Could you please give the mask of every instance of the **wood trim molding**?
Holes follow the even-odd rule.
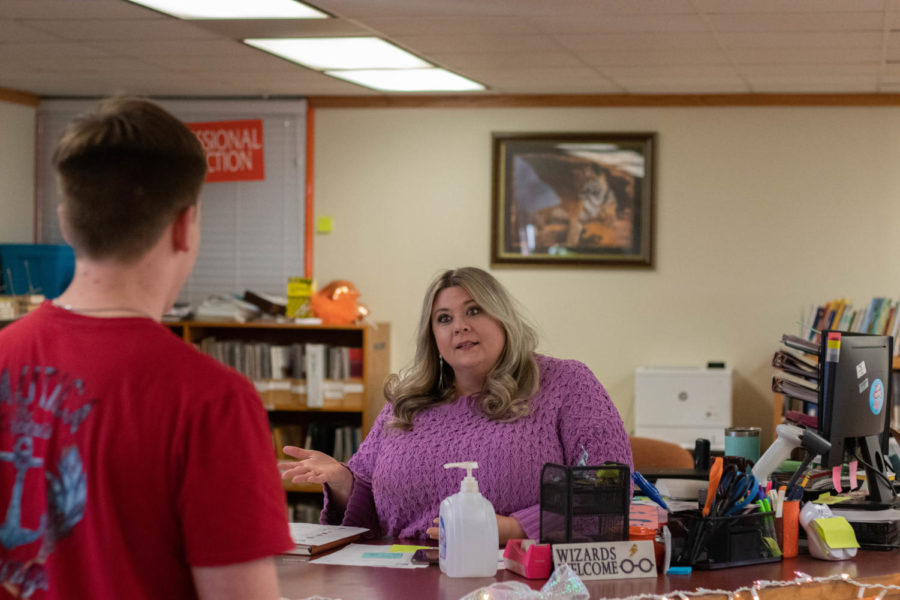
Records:
[[[39,96],[26,92],[4,88],[0,88],[0,101],[2,101],[30,106],[34,107],[38,106],[40,100]]]
[[[674,94],[642,95],[616,94],[612,95],[468,95],[365,96],[308,96],[309,106],[319,109],[362,108],[524,108],[547,107],[561,108],[574,107],[710,107],[801,106],[900,106],[900,94],[730,94],[708,95],[678,95]]]

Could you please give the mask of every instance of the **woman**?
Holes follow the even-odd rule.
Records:
[[[362,445],[346,466],[323,453],[287,446],[283,452],[300,460],[283,466],[285,480],[325,483],[325,502],[321,522],[368,527],[378,534],[401,538],[438,536],[434,524],[442,499],[459,491],[462,473],[441,467],[450,462],[477,461],[480,467],[474,472],[480,491],[495,507],[501,544],[512,538],[540,538],[540,472],[546,462],[575,465],[584,454],[589,465],[612,461],[632,465],[630,445],[618,412],[600,383],[583,363],[534,354],[538,336],[517,311],[515,301],[495,278],[481,269],[467,267],[444,272],[432,283],[426,294],[418,327],[416,356],[411,368],[389,377],[384,389],[387,402]]]

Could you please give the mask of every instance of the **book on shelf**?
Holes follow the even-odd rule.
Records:
[[[876,335],[891,335],[894,339],[893,355],[900,355],[900,341],[897,336],[900,331],[900,299],[895,300],[887,297],[875,296],[867,303],[856,305],[851,301],[843,298],[827,302],[820,306],[811,305],[804,315],[801,324],[800,338],[816,344],[821,341],[821,332],[828,329],[854,333],[860,333]]]
[[[329,455],[341,462],[347,462],[358,449],[362,439],[361,427],[344,423],[338,423],[323,420],[310,422],[306,429],[306,435],[302,446],[306,449],[316,450]]]
[[[295,544],[295,548],[284,553],[286,554],[303,555],[315,555],[330,549],[342,546],[359,539],[369,529],[365,528],[334,525],[325,525],[310,523],[295,523],[289,523],[290,534]]]
[[[278,459],[283,460],[295,460],[284,454],[282,450],[284,446],[294,446],[304,448],[305,436],[304,428],[298,424],[277,424],[272,427],[273,442]]]
[[[279,379],[309,379],[312,372],[312,378],[318,381],[330,380],[343,381],[362,377],[363,349],[356,347],[335,346],[315,343],[296,343],[285,345],[239,340],[222,340],[211,335],[200,340],[199,347],[201,351],[234,368],[252,380]],[[310,369],[311,362],[314,368]]]
[[[324,404],[324,394],[323,385],[325,377],[325,352],[326,348],[324,344],[313,344],[311,343],[306,345],[305,352],[305,360],[306,382],[307,406],[310,408],[321,408]]]

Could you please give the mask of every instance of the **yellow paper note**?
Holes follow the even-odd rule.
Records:
[[[828,505],[835,504],[846,501],[851,499],[851,496],[847,495],[840,495],[832,496],[830,493],[831,492],[822,494],[814,501],[819,504],[824,504]]]
[[[854,532],[848,521],[843,517],[815,518],[812,523],[821,538],[829,548],[849,548],[860,547]]]
[[[398,552],[404,553],[409,552],[414,552],[420,549],[427,549],[431,547],[427,546],[409,545],[404,545],[394,544],[396,545],[391,545],[388,551],[389,552],[397,553]]]

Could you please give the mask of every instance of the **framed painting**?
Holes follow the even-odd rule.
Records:
[[[493,186],[491,264],[521,264],[652,267],[656,133],[540,133],[504,134],[494,133],[493,138]]]

